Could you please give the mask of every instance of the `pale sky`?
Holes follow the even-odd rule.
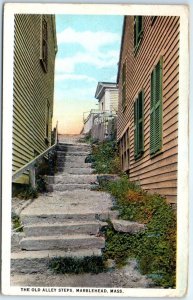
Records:
[[[98,108],[97,104],[98,102],[94,97],[98,81],[116,82],[116,80],[119,57],[123,18],[122,16],[92,15],[56,15],[56,23],[58,50],[56,58],[55,73],[54,113],[53,118],[53,127],[58,119],[59,124],[59,132],[73,134],[80,133],[83,126],[83,113]]]

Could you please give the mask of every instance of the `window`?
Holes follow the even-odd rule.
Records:
[[[41,49],[40,60],[43,68],[46,73],[48,70],[48,29],[47,22],[44,15],[43,17],[42,15],[42,19],[41,38]]]
[[[129,159],[130,153],[129,136],[129,129],[127,129],[127,130],[124,134],[120,141],[120,151],[121,161],[122,169],[123,171],[127,171],[129,168]]]
[[[143,31],[143,17],[141,16],[134,16],[134,52],[137,53],[137,51],[139,48],[141,42]]]
[[[134,104],[134,149],[135,159],[137,159],[141,157],[144,151],[144,93],[142,90],[138,95],[138,96]]]
[[[126,63],[124,63],[122,69],[122,109],[124,110],[126,106]]]
[[[163,62],[162,57],[154,69],[151,75],[151,100],[150,121],[150,154],[153,155],[160,151],[162,147],[162,68]]]

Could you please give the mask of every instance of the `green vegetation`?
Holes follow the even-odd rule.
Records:
[[[85,133],[84,137],[80,138],[78,141],[80,143],[85,143],[92,144],[94,142],[93,138],[92,138],[90,133],[86,134]]]
[[[90,273],[97,274],[105,271],[105,267],[104,262],[102,257],[94,256],[87,256],[82,258],[70,257],[56,257],[52,259],[51,260],[48,267],[56,273],[64,274],[67,273],[75,274],[86,273]]]
[[[12,191],[12,196],[27,200],[28,199],[33,199],[37,198],[39,193],[42,193],[47,192],[47,186],[45,178],[45,175],[54,175],[57,171],[57,154],[56,150],[54,150],[50,152],[48,156],[48,160],[43,159],[38,161],[35,165],[36,177],[36,187],[32,187],[29,183],[29,185],[23,184],[14,184]]]
[[[102,141],[104,142],[93,143],[92,146],[92,150],[91,161],[95,169],[96,173],[101,174],[101,173],[106,174],[120,174],[121,172],[120,160],[118,156],[118,149],[116,141]]]
[[[19,216],[16,215],[12,217],[12,223],[13,229],[17,232],[23,232],[23,227],[20,219]]]
[[[115,259],[119,267],[126,262],[127,258],[135,257],[137,259],[141,273],[146,274],[153,279],[156,284],[165,288],[171,287],[175,287],[176,257],[176,218],[175,213],[169,205],[167,204],[165,199],[159,195],[155,194],[150,194],[142,190],[139,186],[129,182],[127,176],[123,176],[119,180],[112,182],[106,182],[101,185],[103,189],[111,193],[115,198],[115,208],[118,209],[121,219],[140,222],[146,224],[146,231],[133,235],[115,232],[112,227],[108,228],[106,232],[106,247],[104,253],[105,259],[110,258]]]
[[[18,189],[20,190],[15,190],[13,193],[13,197],[18,197],[20,199],[26,199],[24,200],[30,199],[34,199],[38,197],[38,192],[37,188],[33,188],[32,186],[28,185],[23,185],[23,186]]]

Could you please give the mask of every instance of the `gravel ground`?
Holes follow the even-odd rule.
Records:
[[[11,280],[11,285],[18,286],[31,286],[38,287],[36,286],[49,287],[108,287],[131,288],[145,288],[152,287],[152,283],[150,279],[143,275],[141,275],[137,269],[137,265],[135,260],[133,260],[128,262],[126,266],[120,269],[112,270],[105,273],[93,274],[88,273],[84,274],[77,275],[61,274],[52,274],[51,272],[46,274],[28,274],[24,275],[20,274],[16,274],[12,275]]]

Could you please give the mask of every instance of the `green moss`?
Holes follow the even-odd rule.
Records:
[[[60,273],[62,274],[69,273],[74,274],[87,273],[91,273],[95,274],[106,271],[105,266],[105,265],[102,257],[94,256],[87,256],[82,258],[70,257],[56,257],[52,259],[51,260],[48,267],[56,273]]]

